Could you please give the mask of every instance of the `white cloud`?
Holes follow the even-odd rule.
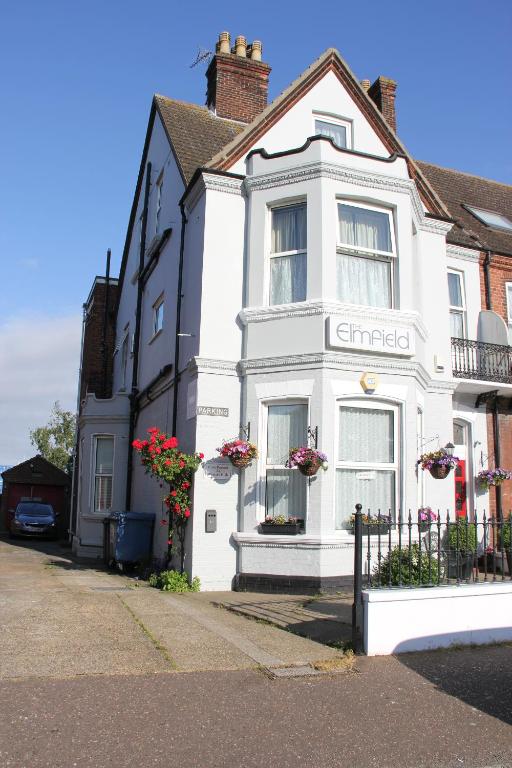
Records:
[[[30,441],[29,433],[32,428],[47,424],[53,403],[58,400],[63,408],[74,412],[76,408],[77,387],[80,351],[81,317],[78,313],[59,317],[52,317],[40,314],[11,317],[0,325],[0,464],[16,464],[32,456],[36,452]]]

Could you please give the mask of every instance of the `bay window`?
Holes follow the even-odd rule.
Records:
[[[267,410],[267,442],[265,467],[266,477],[266,515],[273,517],[283,514],[285,518],[296,517],[304,520],[306,515],[306,479],[296,468],[288,469],[284,467],[290,449],[307,443],[307,404],[303,403],[269,404]]]
[[[363,513],[390,515],[395,520],[398,474],[398,409],[394,406],[375,402],[368,406],[356,402],[346,402],[339,406],[338,417],[338,441],[336,461],[336,529],[348,529],[351,516],[355,511],[355,504],[362,503]]]
[[[112,508],[113,468],[114,446],[114,438],[111,436],[97,436],[95,440],[94,463],[94,512],[106,512]]]
[[[341,302],[384,308],[393,308],[393,278],[395,249],[392,212],[370,206],[356,205],[350,202],[338,202],[337,284],[337,297]]]
[[[271,209],[270,293],[270,304],[275,305],[306,300],[307,274],[307,224],[306,220],[307,210],[305,203],[301,203]]]

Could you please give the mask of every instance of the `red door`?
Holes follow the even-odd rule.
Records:
[[[466,467],[466,459],[460,459],[455,470],[455,508],[457,517],[467,517],[467,490]]]

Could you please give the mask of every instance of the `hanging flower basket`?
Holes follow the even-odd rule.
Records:
[[[220,455],[229,459],[233,466],[243,469],[249,466],[254,458],[258,457],[258,453],[256,445],[246,440],[236,439],[223,442],[222,447],[217,449]]]
[[[476,478],[477,485],[482,490],[487,490],[492,486],[499,486],[506,480],[512,479],[512,472],[499,467],[489,471],[489,469],[480,471]]]
[[[436,479],[445,479],[449,475],[451,470],[451,466],[447,465],[434,464],[429,470],[432,477]]]
[[[326,453],[305,446],[297,448],[292,448],[289,452],[289,456],[285,466],[289,468],[297,468],[304,476],[311,477],[315,475],[320,468],[327,470],[328,466]]]
[[[422,454],[416,463],[421,466],[422,470],[428,470],[434,479],[445,479],[449,474],[452,468],[456,467],[459,461],[459,458],[450,454],[446,448],[441,448],[436,451]]]

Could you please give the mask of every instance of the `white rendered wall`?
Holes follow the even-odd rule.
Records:
[[[363,592],[364,614],[364,648],[367,655],[385,655],[460,645],[508,642],[512,641],[512,582],[503,583],[448,586],[433,588],[367,590]]]

